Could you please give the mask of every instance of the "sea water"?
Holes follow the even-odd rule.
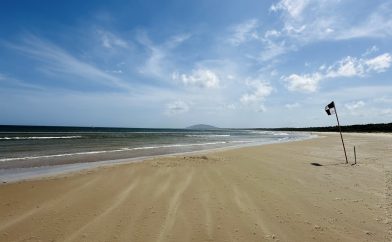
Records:
[[[307,133],[237,129],[197,130],[181,129],[138,129],[116,128],[88,128],[54,127],[1,126],[0,131],[0,175],[16,169],[25,168],[55,166],[67,164],[88,163],[112,160],[135,158],[178,153],[228,147],[263,144],[303,139],[309,137]]]

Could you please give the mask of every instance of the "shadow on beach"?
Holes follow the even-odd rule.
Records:
[[[343,163],[339,163],[325,164],[321,164],[317,162],[311,162],[310,165],[318,167],[325,166],[347,166],[347,164]],[[351,164],[349,165],[353,165],[355,164]]]

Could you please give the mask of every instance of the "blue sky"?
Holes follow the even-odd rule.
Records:
[[[323,0],[239,1],[202,0],[196,1],[141,1],[13,1],[0,2],[0,124],[56,125],[179,128],[198,123],[205,123],[221,127],[294,127],[335,125],[336,120],[324,113],[324,106],[331,101],[335,101],[342,124],[392,122],[392,41],[392,1]]]

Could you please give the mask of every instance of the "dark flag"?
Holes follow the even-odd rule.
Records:
[[[337,123],[338,125],[339,131],[341,138],[343,147],[346,160],[346,164],[348,164],[348,161],[345,146],[342,133],[336,109],[334,101],[333,101],[325,107],[325,110],[328,115],[336,114]]]
[[[335,106],[334,102],[333,101],[325,107],[325,110],[328,115],[334,114],[336,113]]]

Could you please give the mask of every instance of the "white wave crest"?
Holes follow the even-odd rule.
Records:
[[[63,157],[79,155],[84,155],[99,154],[108,153],[121,152],[128,151],[145,150],[162,148],[183,147],[196,146],[215,145],[219,144],[236,143],[240,143],[239,141],[231,142],[222,141],[222,142],[197,143],[191,144],[175,144],[171,145],[149,146],[140,147],[128,148],[124,148],[112,150],[92,151],[81,152],[71,153],[67,153],[50,155],[34,156],[20,157],[4,158],[0,159],[0,162],[3,162],[17,160],[27,160],[31,159],[50,158]]]
[[[0,140],[36,140],[53,139],[71,139],[82,138],[82,136],[49,136],[45,137],[41,136],[36,136],[34,137],[0,137]]]
[[[290,134],[283,132],[277,132],[279,133],[275,133],[272,135],[279,136],[287,136]]]
[[[202,134],[198,135],[186,135],[186,137],[229,137],[232,135],[227,134],[223,135],[207,134]]]

